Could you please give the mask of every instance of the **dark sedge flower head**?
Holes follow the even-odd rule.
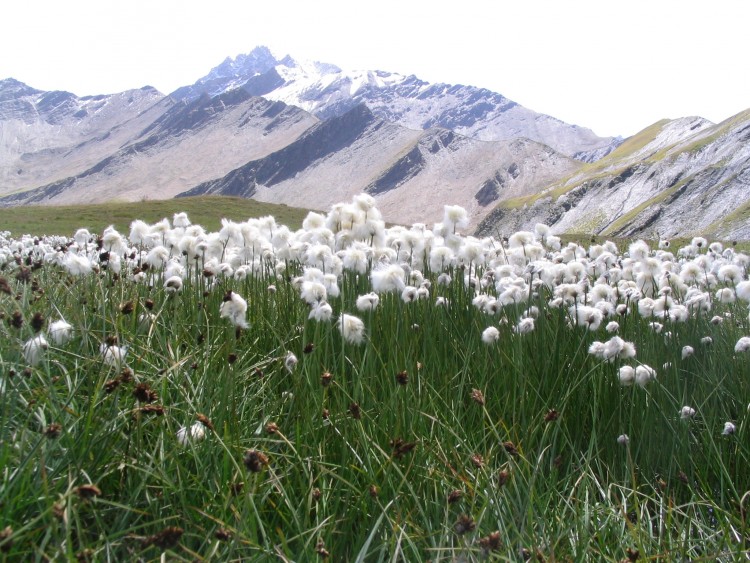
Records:
[[[500,531],[496,531],[486,536],[479,539],[479,544],[486,553],[499,550],[501,546],[500,535]]]
[[[454,525],[454,530],[457,535],[463,535],[474,530],[476,526],[475,522],[471,516],[463,514],[459,518]]]
[[[52,439],[56,438],[60,436],[62,430],[62,426],[58,423],[51,423],[44,429],[44,435],[48,438]]]
[[[545,422],[552,422],[558,419],[559,417],[559,412],[554,409],[550,409],[546,414],[544,418]]]
[[[179,541],[184,532],[182,528],[174,526],[170,526],[155,534],[144,539],[142,544],[144,549],[152,545],[153,545],[163,550],[173,548]]]
[[[392,440],[391,439],[390,444],[393,449],[393,456],[395,459],[399,459],[405,455],[410,452],[416,447],[417,443],[415,442],[406,442],[401,438],[396,438]]]
[[[125,302],[120,306],[120,312],[124,315],[128,315],[132,314],[135,308],[134,301],[130,300]]]
[[[333,376],[330,372],[326,371],[321,376],[321,384],[324,388],[325,387],[329,386],[333,378]]]
[[[512,456],[517,456],[519,453],[515,445],[512,441],[506,441],[502,443],[503,447],[508,454]]]
[[[40,332],[43,328],[45,324],[46,320],[44,316],[41,312],[35,312],[30,323],[35,333]]]
[[[243,460],[245,466],[250,472],[255,473],[259,472],[270,463],[267,456],[263,453],[254,449],[250,449],[245,452]]]
[[[463,497],[463,491],[459,490],[460,489],[455,489],[450,492],[447,498],[448,503],[450,504],[454,504],[460,501]]]
[[[149,384],[145,382],[136,385],[133,391],[133,394],[139,402],[146,403],[151,403],[158,400],[158,395],[155,391],[151,389]]]

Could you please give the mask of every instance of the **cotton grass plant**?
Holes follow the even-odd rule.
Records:
[[[698,239],[674,254],[640,240],[621,252],[614,243],[564,246],[544,225],[502,240],[465,237],[465,211],[449,206],[442,224],[386,228],[372,198],[363,195],[324,214],[312,213],[294,233],[269,217],[224,224],[219,233],[206,232],[182,214],[152,225],[134,220],[129,237],[108,229],[99,236],[81,230],[73,237],[0,239],[0,468],[0,551],[11,560],[308,560],[362,561],[545,560],[610,561],[645,559],[733,561],[748,557],[750,499],[748,257]]]

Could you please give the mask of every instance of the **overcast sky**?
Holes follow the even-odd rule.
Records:
[[[13,77],[41,90],[67,90],[79,95],[112,93],[149,84],[166,93],[196,81],[228,56],[246,53],[261,44],[297,58],[319,60],[350,69],[376,69],[415,75],[427,81],[468,84],[491,89],[529,108],[594,130],[598,135],[630,135],[660,119],[698,115],[717,122],[750,107],[750,32],[750,1],[746,0],[629,0],[465,0],[459,1],[383,0],[360,2],[349,0],[268,0],[258,1],[128,0],[120,3],[97,0],[19,0],[3,3],[0,39],[0,78]]]

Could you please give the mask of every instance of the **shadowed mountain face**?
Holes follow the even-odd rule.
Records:
[[[437,221],[441,219],[444,205],[449,201],[458,201],[469,209],[475,223],[491,210],[490,203],[504,197],[513,197],[533,193],[535,185],[576,169],[579,164],[543,145],[528,140],[484,142],[459,135],[444,129],[417,131],[401,127],[378,118],[363,104],[340,116],[324,121],[310,129],[292,144],[263,158],[250,162],[219,179],[207,182],[179,195],[188,196],[208,194],[251,197],[264,201],[325,209],[360,192],[370,193],[377,198],[379,207],[389,221],[409,223],[419,217],[421,221]],[[482,193],[482,186],[493,180],[503,187],[490,197]]]
[[[169,198],[203,181],[225,173],[244,163],[250,158],[263,156],[284,147],[318,121],[310,114],[282,103],[251,96],[242,90],[234,90],[213,98],[204,95],[190,103],[170,103],[166,109],[113,153],[73,176],[32,189],[5,196],[0,201],[6,204],[99,202],[148,198],[160,199]]]
[[[532,196],[502,203],[479,226],[479,232],[489,233],[501,226],[506,230],[527,229],[537,222],[547,223],[557,232],[589,233],[616,236],[651,236],[657,233],[663,237],[710,235],[725,238],[750,239],[750,110],[716,125],[697,117],[658,122],[630,139],[610,155]]]

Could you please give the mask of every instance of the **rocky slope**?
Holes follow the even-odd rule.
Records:
[[[583,167],[567,178],[534,195],[501,202],[480,225],[479,233],[509,232],[517,229],[528,229],[538,222],[550,224],[555,232],[589,233],[616,236],[650,236],[658,233],[661,237],[708,235],[731,239],[750,237],[750,109],[716,125],[697,117],[658,122],[628,140],[614,152],[597,162]]]
[[[151,87],[147,87],[110,95],[79,97],[67,92],[46,92],[35,89],[13,79],[0,80],[0,195],[36,187],[80,173],[110,155],[169,108],[173,102]]]
[[[33,189],[6,196],[0,202],[7,204],[103,202],[115,200],[162,199],[169,198],[195,185],[223,174],[253,158],[260,158],[289,144],[318,120],[306,112],[282,103],[251,96],[242,90],[234,90],[212,98],[204,95],[191,102],[174,103],[126,144],[91,167],[73,176]]]
[[[579,163],[541,144],[525,139],[492,142],[478,141],[441,128],[419,131],[405,128],[378,118],[364,105],[358,105],[341,116],[324,121],[313,127],[292,144],[264,158],[252,161],[221,178],[199,185],[182,196],[207,194],[238,195],[263,201],[323,209],[363,191],[376,197],[379,209],[389,221],[406,223],[439,221],[442,217],[443,207],[447,202],[457,202],[469,209],[474,225],[490,211],[493,203],[502,199],[534,193],[538,187],[578,168]]]

